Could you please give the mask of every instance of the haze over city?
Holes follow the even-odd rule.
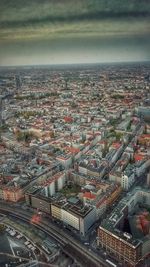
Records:
[[[34,0],[20,1],[2,0],[0,4],[0,65],[19,65],[58,64],[91,63],[116,62],[141,61],[150,61],[150,55],[149,51],[150,43],[150,30],[149,28],[150,2],[146,0],[129,0],[125,1],[115,0],[108,1],[102,0],[78,0],[74,2],[73,0],[41,1]]]

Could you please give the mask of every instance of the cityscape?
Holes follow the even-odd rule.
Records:
[[[150,267],[150,0],[13,0],[0,0],[0,7],[0,267]]]
[[[150,80],[148,63],[134,64],[116,64],[57,66],[1,68],[0,85],[1,91],[0,101],[1,105],[0,114],[0,233],[0,266],[90,266],[121,266],[140,267],[149,266],[150,260],[149,250],[150,246],[150,173]]]

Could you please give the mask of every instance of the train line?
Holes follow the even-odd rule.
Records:
[[[71,236],[65,233],[62,229],[58,229],[58,227],[53,225],[51,222],[47,222],[45,219],[41,219],[43,220],[37,223],[32,223],[33,225],[49,235],[55,239],[62,247],[63,251],[73,258],[77,259],[83,266],[92,267],[108,267],[108,265],[103,259],[99,257],[92,251],[87,250],[80,242],[76,240]],[[30,222],[33,215],[29,213],[22,210],[17,211],[17,209],[13,207],[14,208],[8,207],[5,203],[4,205],[0,204],[0,209],[2,212],[7,214],[11,216],[15,216],[17,218],[21,220],[23,220],[29,223]]]

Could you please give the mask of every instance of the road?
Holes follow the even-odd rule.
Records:
[[[83,266],[92,267],[108,267],[108,265],[105,261],[105,260],[100,257],[98,257],[92,250],[92,252],[86,249],[80,242],[76,240],[71,236],[67,234],[61,229],[56,226],[55,226],[49,221],[45,219],[42,219],[42,221],[35,224],[34,223],[35,226],[54,238],[57,242],[63,246],[63,251],[73,258],[76,258]],[[3,202],[3,204],[1,201],[0,205],[0,209],[3,213],[11,215],[23,220],[30,222],[32,217],[33,213],[22,210]]]

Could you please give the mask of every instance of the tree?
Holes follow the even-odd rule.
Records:
[[[0,224],[0,233],[3,233],[5,231],[5,227],[4,224]]]
[[[33,132],[29,131],[17,131],[16,134],[17,141],[20,141],[29,142],[34,136]]]

